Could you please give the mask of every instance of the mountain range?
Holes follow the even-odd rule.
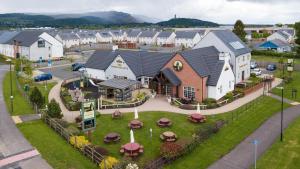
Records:
[[[141,15],[135,15],[123,12],[113,11],[105,11],[101,12],[76,13],[72,14],[51,14],[23,13],[14,13],[0,14],[0,27],[6,27],[10,28],[21,27],[61,27],[66,28],[83,27],[94,27],[125,26],[144,26],[155,25],[167,27],[188,27],[203,26],[207,27],[212,26],[218,26],[218,24],[212,22],[199,20],[198,19],[182,18],[173,19],[166,21],[159,22],[159,19],[149,17]]]

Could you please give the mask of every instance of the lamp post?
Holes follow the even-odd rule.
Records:
[[[11,108],[11,112],[12,114],[14,109],[13,108],[13,98],[12,83],[12,72],[11,68],[12,60],[10,59],[5,60],[10,63],[10,96]]]
[[[284,91],[284,87],[276,87],[281,90],[281,121],[280,136],[280,140],[282,143],[283,139],[283,101]]]

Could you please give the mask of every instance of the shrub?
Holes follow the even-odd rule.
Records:
[[[107,156],[109,153],[107,149],[97,146],[95,146],[94,149],[95,151],[103,156]]]
[[[173,158],[177,156],[182,152],[183,148],[182,146],[176,143],[172,142],[166,142],[161,145],[160,151],[161,155],[167,158]]]
[[[66,121],[62,119],[54,118],[52,119],[54,120],[60,125],[64,128],[67,128],[69,125],[70,124]]]
[[[254,78],[252,77],[256,77],[256,74],[255,73],[251,73],[250,76],[250,77]]]
[[[109,157],[107,157],[103,160],[102,161],[99,165],[100,169],[112,169],[118,162],[118,160],[116,158],[108,156]]]
[[[232,92],[228,92],[224,97],[224,98],[230,100],[228,101],[233,101],[234,100],[233,93]]]
[[[207,108],[214,108],[218,107],[218,105],[216,99],[210,98],[208,98],[203,101],[203,102],[206,106],[207,104]]]
[[[77,148],[82,149],[85,147],[83,146],[90,145],[90,142],[84,137],[86,136],[73,136],[71,137],[70,138],[70,144],[76,147]]]
[[[61,110],[59,105],[53,98],[48,105],[48,107],[47,114],[52,118],[61,118],[64,116],[61,114]]]
[[[78,116],[75,118],[75,122],[78,123],[82,122],[82,116],[78,115],[80,116]]]
[[[37,87],[34,87],[32,91],[31,92],[29,98],[30,96],[30,101],[35,104],[36,104],[38,108],[40,108],[44,105],[45,101],[44,97],[43,97],[41,92],[40,91]]]
[[[299,58],[299,56],[298,56],[294,53],[290,52],[283,53],[279,53],[274,51],[266,51],[262,50],[264,51],[258,50],[252,50],[251,54],[254,55],[263,55],[277,57],[292,58],[297,57]]]
[[[71,125],[67,127],[67,131],[71,134],[74,135],[78,135],[82,132],[76,127]]]
[[[193,106],[189,104],[182,104],[184,105],[180,105],[179,108],[187,110],[194,110],[195,109],[194,106]]]

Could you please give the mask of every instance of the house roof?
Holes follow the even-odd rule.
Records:
[[[35,31],[23,31],[19,33],[15,36],[6,42],[9,44],[14,44],[14,40],[15,40],[21,43],[19,44],[22,46],[24,46],[29,47],[41,37],[39,37],[43,32],[44,31],[39,31],[33,30]]]
[[[111,30],[110,33],[115,36],[122,36],[123,34],[124,33],[120,30]]]
[[[110,32],[99,32],[99,34],[103,37],[110,37],[112,36],[108,33]]]
[[[95,34],[88,32],[81,32],[76,34],[78,35],[80,39],[91,38],[96,38]]]
[[[63,39],[61,40],[77,40],[80,38],[74,33],[61,33],[57,34]]]
[[[141,35],[139,36],[142,37],[154,37],[155,36],[157,32],[155,31],[142,31]]]
[[[278,30],[277,33],[284,37],[286,39],[290,38],[288,37],[292,35],[288,35],[290,34],[288,33],[283,30]]]
[[[14,31],[3,31],[2,33],[1,31],[0,38],[0,44],[5,44],[19,33],[20,32]]]
[[[136,30],[132,30],[128,32],[127,35],[129,37],[138,37],[138,35],[142,32],[137,30]]]
[[[144,76],[153,77],[159,73],[167,62],[171,60],[176,53],[161,53],[157,52],[135,51],[120,50],[114,51],[105,51],[99,50],[94,53],[86,63],[86,67],[95,69],[106,70],[111,64],[117,56],[121,56],[133,72],[136,77]],[[219,61],[219,51],[215,47],[211,46],[212,47],[198,48],[200,49],[189,50],[179,53],[188,63],[195,71],[199,76],[204,77],[209,77],[208,84],[213,86],[217,84],[218,80],[224,64],[224,61]],[[168,70],[164,70],[165,75],[172,79],[174,84],[179,83],[176,79]]]
[[[161,32],[160,32],[157,37],[162,37],[166,38],[170,37],[173,32],[165,31]]]
[[[172,84],[176,86],[179,86],[181,84],[181,80],[175,75],[177,74],[174,74],[174,72],[168,68],[166,68],[161,71],[162,73],[171,83]]]
[[[265,41],[267,42],[263,42],[257,46],[260,48],[267,48],[266,44],[267,45],[270,43],[278,47],[285,47],[290,46],[290,44],[279,39],[273,39],[275,40]]]
[[[194,31],[177,31],[176,33],[175,31],[176,37],[177,38],[192,39],[196,36],[198,32]]]
[[[125,89],[130,87],[136,84],[141,83],[139,82],[134,80],[126,79],[120,79],[114,78],[112,79],[111,79],[98,83],[98,85],[103,86],[109,87],[117,89]]]
[[[231,51],[236,55],[234,56],[239,56],[243,54],[250,53],[251,51],[249,47],[236,35],[231,31],[229,30],[215,30],[211,32],[216,35]]]

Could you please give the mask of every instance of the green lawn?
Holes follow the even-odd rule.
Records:
[[[192,153],[187,155],[169,165],[164,168],[171,169],[181,169],[183,165],[185,168],[198,169],[207,168],[211,164],[216,161],[220,158],[225,155],[244,139],[262,124],[266,120],[274,114],[280,110],[280,106],[279,101],[273,99],[269,97],[265,97],[262,101],[259,102],[251,112],[245,113],[239,117],[239,120],[237,120],[220,130],[218,134],[214,135],[202,144],[196,148],[194,150]],[[219,116],[227,117],[225,116],[230,116],[230,112]],[[286,108],[289,105],[285,105]]]
[[[19,129],[24,135],[29,142],[41,153],[43,158],[55,169],[94,169],[99,168],[87,158],[83,156],[80,152],[75,149],[64,140],[56,133],[43,122],[39,120],[38,121],[23,123],[16,125]]]
[[[253,55],[251,56],[252,60],[258,61],[262,61],[273,62],[278,63],[279,59],[280,59],[279,57],[271,56],[255,55]],[[294,62],[295,60],[295,64],[300,64],[300,59],[295,59]],[[286,57],[285,59],[284,57],[284,61],[286,64],[288,59]]]
[[[285,83],[284,92],[284,97],[288,99],[298,101],[300,102],[300,72],[298,71],[296,71],[292,73],[292,76],[293,80],[289,83]],[[281,96],[281,90],[276,88],[275,88],[271,91],[275,94]],[[298,93],[297,91],[297,96],[296,98],[292,98],[292,89],[297,89]],[[281,71],[277,71],[276,73],[277,75],[281,73]]]
[[[285,130],[284,135],[284,142],[280,142],[279,138],[272,146],[259,160],[257,166],[258,169],[299,169],[300,163],[300,118],[298,118]]]
[[[5,75],[3,83],[3,89],[4,97],[6,104],[7,108],[11,114],[12,115],[18,115],[33,114],[34,112],[31,105],[28,102],[23,96],[22,92],[17,88],[16,80],[16,76],[15,72],[12,72],[12,86],[14,99],[13,102],[14,106],[14,110],[12,114],[11,112],[10,99],[10,74],[9,72]],[[33,83],[30,85],[30,89],[33,89],[34,86],[37,86],[45,97],[46,101],[48,101],[48,94],[51,89],[56,83],[48,83],[47,88],[46,90],[43,84]],[[24,83],[21,79],[20,82],[23,87],[24,85]]]

